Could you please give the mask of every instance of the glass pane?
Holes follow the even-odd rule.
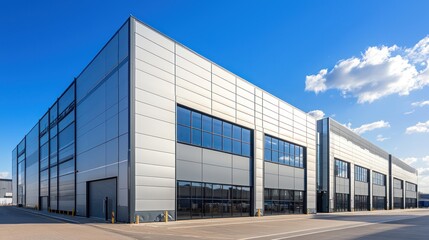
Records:
[[[207,132],[203,132],[203,141],[202,146],[204,147],[211,148],[213,147],[212,140],[212,134]]]
[[[234,140],[233,143],[233,153],[236,154],[241,155],[241,142],[239,141]]]
[[[235,126],[233,126],[233,139],[238,140],[240,141],[241,139],[241,127]]]
[[[278,147],[279,145],[278,150],[281,154],[282,153],[284,152],[284,142],[281,140],[278,141]]]
[[[272,157],[271,158],[272,162],[278,162],[279,158],[279,155],[277,151],[272,151]]]
[[[223,185],[222,192],[222,199],[230,199],[231,193],[231,189],[232,187],[228,185]]]
[[[244,129],[242,129],[242,140],[243,142],[250,143],[250,130]]]
[[[214,184],[213,185],[213,198],[216,199],[222,199],[222,185]]]
[[[184,125],[186,126],[190,126],[190,117],[191,111],[187,109],[180,107],[178,107],[177,110],[177,118],[178,124]]]
[[[271,149],[271,138],[267,136],[265,136],[265,144],[264,148],[269,149]]]
[[[223,150],[227,152],[232,152],[232,140],[230,138],[224,137],[223,140]]]
[[[209,199],[213,198],[212,197],[213,191],[213,184],[210,184],[206,183],[204,189],[204,198]]]
[[[197,129],[192,129],[192,144],[200,146],[201,144],[201,130]]]
[[[278,151],[278,139],[272,138],[272,142],[271,140],[272,146],[272,150]]]
[[[73,124],[69,126],[61,132],[60,131],[59,138],[59,149],[61,149],[69,145],[74,142],[74,124]]]
[[[232,125],[228,123],[224,122],[223,125],[223,135],[228,137],[232,137]]]
[[[72,111],[59,122],[58,127],[58,131],[62,131],[65,127],[69,126],[74,120],[74,110]]]
[[[178,132],[178,141],[181,142],[190,143],[191,137],[190,129],[189,127],[185,127],[180,125],[177,126]]]
[[[202,118],[202,126],[203,130],[208,132],[212,132],[212,118],[203,115]]]
[[[195,128],[201,129],[202,124],[201,121],[201,114],[194,112],[192,112],[192,127]]]
[[[245,156],[250,156],[250,145],[246,143],[242,143],[242,155]]]
[[[202,184],[200,183],[192,182],[192,188],[191,186],[192,193],[191,198],[202,198],[203,194],[202,196]]]
[[[213,119],[213,130],[215,134],[223,135],[222,134],[222,123],[221,121],[217,119]]]
[[[59,100],[59,113],[61,114],[74,100],[74,85],[72,85],[68,90],[67,88],[67,92],[63,94]]]
[[[222,150],[222,137],[218,135],[213,135],[213,145],[214,149],[221,150]]]
[[[264,149],[264,159],[268,161],[271,161],[271,150],[267,149]]]
[[[178,181],[178,197],[181,198],[190,198],[191,196],[191,186],[190,182],[188,182]]]

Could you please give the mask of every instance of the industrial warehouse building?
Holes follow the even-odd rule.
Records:
[[[350,168],[358,165],[367,170],[366,194],[364,185],[359,191],[367,197],[366,210],[390,206],[392,192],[396,192],[395,198],[401,198],[403,208],[411,199],[411,191],[405,191],[411,183],[417,190],[415,170],[352,133],[340,128],[340,134],[330,124],[330,118],[318,122],[313,117],[218,66],[132,17],[126,22],[17,146],[13,151],[13,202],[18,205],[57,212],[72,212],[80,216],[110,219],[110,212],[115,212],[118,221],[134,222],[137,215],[141,221],[160,221],[166,210],[171,220],[224,217],[303,213],[314,213],[318,211],[353,211],[351,194],[357,192]],[[395,179],[402,183],[401,190],[388,188]],[[327,157],[317,159],[316,146]],[[323,165],[327,170],[317,174],[316,168]],[[385,183],[384,188],[376,184],[383,179]],[[344,194],[331,201],[337,193]],[[322,144],[316,139],[326,138]],[[338,140],[340,144],[328,145]],[[336,159],[345,163],[337,165]]]
[[[317,212],[323,212],[359,211],[392,209],[417,208],[417,170],[369,142],[356,134],[349,129],[330,118],[326,118],[318,121],[317,128],[319,138],[318,145],[318,156],[317,167],[318,171],[317,186],[318,203]]]
[[[8,205],[12,204],[12,180],[10,179],[1,179],[0,177],[0,206],[4,205]]]

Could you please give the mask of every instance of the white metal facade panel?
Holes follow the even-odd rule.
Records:
[[[291,183],[290,188],[307,188],[307,208],[314,210],[316,206],[315,139],[316,120],[295,108],[213,63],[153,30],[136,21],[136,28],[133,36],[137,38],[135,47],[136,59],[136,93],[135,100],[146,104],[136,104],[136,135],[149,135],[154,138],[166,139],[164,152],[175,153],[181,169],[186,165],[191,168],[198,168],[198,162],[190,156],[188,160],[181,160],[175,149],[171,145],[171,141],[176,141],[174,122],[170,116],[175,116],[175,104],[177,103],[254,130],[253,176],[248,176],[249,180],[254,179],[254,189],[255,209],[263,209],[264,170],[263,149],[264,133],[307,147],[307,171],[297,174],[299,181]],[[236,162],[235,157],[228,163],[218,159],[214,160],[206,159],[207,163],[202,166],[202,180],[207,181],[237,182],[241,179],[245,179],[246,164]],[[154,165],[155,161],[137,157],[136,162]],[[222,173],[215,175],[216,171],[225,172],[226,168],[232,169],[228,177]],[[166,209],[165,201],[159,203],[159,209]],[[136,148],[144,148],[144,144],[140,139]],[[145,206],[138,205],[137,211],[145,211]],[[139,177],[143,177],[140,170],[136,167],[136,173]],[[167,178],[172,179],[176,178],[173,172]],[[151,116],[144,116],[145,112],[153,112]],[[161,151],[161,149],[151,146],[152,150]],[[304,187],[304,177],[308,178]],[[160,162],[171,160],[159,159]],[[152,210],[156,203],[151,203]],[[162,109],[159,113],[155,113],[158,109]],[[193,176],[194,180],[201,176]],[[168,119],[161,119],[165,115]],[[161,164],[171,166],[175,164]],[[140,195],[144,200],[144,193]],[[170,201],[167,205],[171,206]]]

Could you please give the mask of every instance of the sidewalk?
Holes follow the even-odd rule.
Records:
[[[74,216],[62,214],[59,214],[46,211],[41,211],[27,208],[19,207],[13,207],[19,210],[28,212],[29,213],[47,217],[74,224],[81,224],[102,223],[111,223],[110,221],[106,221],[102,219],[90,218],[79,216]]]

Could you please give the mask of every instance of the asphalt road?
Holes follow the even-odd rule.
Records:
[[[91,223],[73,224],[50,218],[12,207],[0,207],[0,239],[29,239],[33,240],[42,239],[142,239],[229,239],[258,240],[273,239],[277,240],[286,239],[298,239],[302,240],[311,239],[323,240],[342,239],[429,239],[429,210],[402,210],[367,212],[339,213],[333,214],[268,216],[262,217],[190,220],[165,223],[123,224]],[[73,218],[77,221],[83,218]]]

